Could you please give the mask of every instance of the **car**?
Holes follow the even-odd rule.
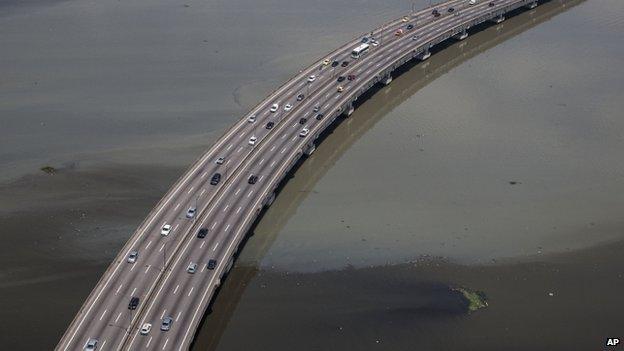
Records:
[[[254,115],[250,115],[247,120],[250,123],[254,123],[256,120],[256,116]]]
[[[141,326],[140,334],[143,335],[148,335],[151,330],[152,324],[148,323],[144,323],[142,327]]]
[[[248,183],[251,184],[255,184],[258,180],[258,176],[252,175],[248,178]]]
[[[253,136],[249,139],[249,143],[248,141],[249,145],[250,145],[254,146],[257,140],[257,137]]]
[[[414,25],[412,24],[408,24],[406,27],[407,30],[412,30],[414,27]]]
[[[420,39],[420,35],[414,35],[413,37],[412,35],[412,40],[415,40],[413,41],[418,40]]]
[[[313,109],[314,112],[318,112],[320,110],[320,106],[316,105],[315,105]]]
[[[310,83],[315,81],[316,80],[316,76],[314,75],[310,75],[307,80],[309,83],[310,81]]]
[[[98,339],[92,338],[90,339],[89,339],[85,345],[84,350],[87,351],[95,351],[98,343]]]
[[[173,318],[169,316],[162,318],[161,331],[166,331],[170,330],[173,322]]]
[[[371,39],[371,45],[376,46],[380,45],[379,44],[379,42],[375,39]]]
[[[490,7],[494,7],[495,6],[495,2],[494,1],[490,1],[492,2],[489,2],[488,6]]]
[[[219,173],[215,173],[212,177],[210,183],[212,185],[216,185],[220,182],[221,178],[221,174]]]
[[[345,80],[345,77],[344,76],[340,76],[337,78],[337,82],[341,82]]]
[[[215,259],[211,259],[208,261],[207,268],[207,269],[212,270],[214,270],[216,268],[217,262]]]
[[[307,119],[303,117],[304,118],[300,118],[299,123],[303,125],[304,124],[307,122]]]
[[[291,110],[293,106],[290,104],[286,104],[284,108],[285,111],[289,111]]]
[[[408,22],[409,21],[409,17],[408,16],[404,16],[402,19],[402,22]]]
[[[161,235],[165,236],[169,235],[169,234],[171,230],[171,225],[169,224],[164,224],[161,229]]]
[[[223,157],[219,157],[215,162],[215,163],[220,165],[224,163],[225,158]]]
[[[437,9],[433,9],[432,14],[435,17],[439,17],[440,15],[439,11]]]
[[[300,101],[304,99],[305,97],[306,96],[302,94],[298,94],[300,95],[297,95],[297,101]]]
[[[367,43],[369,42],[369,38],[368,37],[364,37],[361,39],[361,43]]]
[[[206,228],[200,228],[197,234],[197,237],[200,238],[205,238],[208,232],[208,229]]]
[[[314,117],[318,120],[320,120],[325,116],[321,113],[318,114]]]
[[[403,35],[403,30],[401,29],[399,29],[395,32],[395,36],[399,36]]]
[[[337,92],[343,92],[344,88],[342,86],[338,86],[337,88]]]
[[[270,111],[272,113],[273,113],[277,112],[279,108],[279,104],[275,103],[271,106]]]
[[[355,80],[356,76],[352,74],[351,74],[347,76],[347,78],[350,82],[351,81]]]
[[[190,218],[189,219],[194,217],[196,212],[196,207],[192,206],[194,207],[189,207],[186,213],[186,218]]]
[[[469,0],[468,3],[470,6],[475,5],[476,5],[477,1],[475,0]]]
[[[131,297],[128,307],[128,309],[133,310],[135,310],[137,307],[139,303],[139,297]]]
[[[327,59],[323,60],[322,64],[325,66],[330,64],[331,60],[330,62],[330,59]]]
[[[341,65],[341,67],[347,67],[349,64],[349,62],[347,61],[343,61]]]
[[[269,130],[273,128],[274,126],[274,122],[270,121],[266,124],[266,129],[270,129]]]
[[[340,63],[337,61],[333,61],[331,65],[331,67],[337,67]]]
[[[309,131],[309,129],[308,128],[304,128],[300,131],[299,135],[300,137],[304,137],[308,135]]]
[[[127,260],[128,263],[135,263],[137,261],[138,257],[138,251],[134,250],[129,253]]]
[[[452,7],[450,7],[446,10],[450,13],[454,12],[455,9]]]
[[[197,268],[197,264],[192,262],[191,261],[187,267],[187,272],[191,274],[193,274],[195,273]]]

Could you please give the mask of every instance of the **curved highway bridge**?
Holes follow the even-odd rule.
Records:
[[[522,7],[533,9],[539,2],[532,0],[451,0],[392,21],[348,43],[314,63],[275,91],[226,132],[174,185],[149,214],[111,264],[85,302],[57,345],[56,350],[83,350],[93,343],[96,350],[185,350],[189,348],[202,317],[222,279],[231,267],[240,244],[263,208],[273,202],[276,190],[292,167],[304,156],[313,153],[318,136],[341,115],[351,115],[355,100],[377,83],[390,84],[393,70],[411,60],[426,60],[432,47],[449,39],[464,40],[470,28],[487,21],[501,23],[507,13]],[[360,46],[364,37],[368,38],[366,50],[355,59],[353,49]],[[141,330],[148,322],[153,329],[147,333]],[[163,331],[163,320],[169,320],[169,327]],[[139,298],[135,306],[129,306],[132,298]]]

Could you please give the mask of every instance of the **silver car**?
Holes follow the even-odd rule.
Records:
[[[135,263],[137,261],[138,257],[138,251],[134,250],[129,253],[127,260],[128,263]]]
[[[84,350],[87,351],[95,351],[98,343],[98,339],[92,338],[90,339],[89,339],[85,345]]]
[[[187,210],[186,217],[190,219],[191,218],[193,218],[196,212],[196,207],[191,207]]]
[[[195,273],[197,268],[197,264],[192,262],[188,265],[187,270],[187,272],[191,274],[193,274]]]
[[[220,157],[216,160],[216,164],[219,164],[220,165],[224,163],[225,158],[224,157]]]
[[[162,318],[161,331],[166,331],[170,330],[173,322],[173,318],[169,316]]]

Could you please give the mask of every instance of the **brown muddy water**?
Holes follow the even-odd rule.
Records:
[[[606,337],[624,337],[622,296],[624,273],[624,118],[623,63],[624,4],[620,0],[552,1],[437,52],[428,62],[409,67],[388,87],[380,89],[325,137],[317,151],[302,164],[256,227],[204,320],[194,350],[500,350],[603,350]],[[173,3],[163,1],[7,1],[0,5],[0,219],[0,307],[6,319],[0,337],[2,349],[52,349],[102,272],[137,225],[189,163],[216,139],[219,133],[294,72],[351,37],[412,7],[410,1],[383,2],[246,0]],[[490,300],[488,308],[471,313],[455,286],[484,291]],[[37,169],[48,164],[60,170],[49,176]]]

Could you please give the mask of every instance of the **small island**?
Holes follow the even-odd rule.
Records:
[[[473,312],[480,309],[484,308],[488,306],[487,298],[484,292],[480,291],[472,291],[468,289],[464,288],[455,288],[454,291],[459,291],[468,302],[468,308],[469,312]]]
[[[46,173],[52,175],[56,173],[56,169],[54,167],[50,166],[43,166],[45,167],[41,167],[41,170]]]

